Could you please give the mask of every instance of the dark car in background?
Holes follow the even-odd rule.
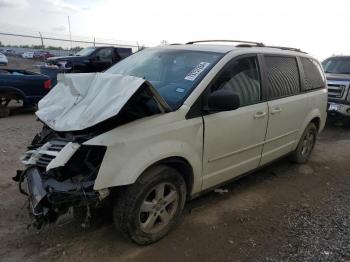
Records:
[[[83,49],[74,55],[72,56],[57,57],[47,58],[47,65],[52,68],[62,69],[66,72],[84,73],[93,72],[100,72],[105,70],[121,60],[126,57],[132,54],[132,48],[126,48],[107,46],[101,46],[99,47],[88,47]]]
[[[349,117],[350,120],[350,64],[350,56],[335,56],[327,59],[322,62],[323,67],[326,74],[328,89],[328,112],[330,115],[337,116]]]
[[[54,57],[54,54],[51,53],[47,51],[35,51],[33,57],[34,59],[45,60],[50,57]]]
[[[21,101],[24,108],[28,108],[36,106],[39,100],[43,97],[50,91],[51,87],[51,81],[48,76],[32,72],[26,70],[8,69],[0,69],[0,117],[7,117],[10,113],[9,105],[12,100]]]

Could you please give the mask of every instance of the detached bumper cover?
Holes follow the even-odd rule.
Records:
[[[55,222],[58,217],[66,213],[70,207],[84,205],[96,205],[99,201],[99,193],[93,190],[94,181],[79,181],[73,178],[70,178],[63,181],[59,181],[49,176],[45,172],[41,172],[38,168],[31,166],[14,179],[19,182],[20,191],[28,196],[28,200],[30,209],[30,213],[34,218],[33,224],[42,226],[44,222]]]
[[[29,203],[32,209],[32,211],[34,215],[38,215],[42,214],[42,209],[39,204],[47,195],[47,193],[45,189],[45,186],[39,172],[36,168],[32,168],[28,170],[27,170],[25,174],[26,181],[29,201]]]

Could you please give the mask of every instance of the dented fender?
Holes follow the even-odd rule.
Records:
[[[192,167],[195,184],[193,186],[192,194],[198,192],[201,188],[202,159],[203,145],[203,123],[201,117],[186,120],[182,113],[176,112],[160,115],[147,120],[143,119],[119,127],[106,133],[100,135],[84,143],[88,145],[105,145],[107,149],[96,179],[94,187],[95,190],[117,186],[126,185],[134,183],[137,179],[147,168],[161,160],[171,157],[179,157],[185,159]]]

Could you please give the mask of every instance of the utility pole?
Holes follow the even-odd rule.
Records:
[[[71,30],[70,19],[68,15],[68,21],[69,31],[70,45],[70,50],[72,50],[72,45]]]
[[[39,32],[39,33],[41,41],[42,48],[44,48],[44,44],[42,35],[40,31]]]

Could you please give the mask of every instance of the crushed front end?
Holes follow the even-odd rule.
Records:
[[[108,194],[108,190],[102,191],[96,191],[93,189],[95,180],[106,150],[104,146],[88,146],[81,143],[81,136],[78,140],[73,136],[67,136],[63,137],[50,134],[42,140],[42,134],[36,137],[21,160],[25,166],[25,170],[19,170],[14,178],[19,184],[19,189],[21,193],[27,195],[30,214],[33,218],[32,226],[38,229],[42,228],[45,224],[59,222],[60,219],[72,213],[72,210],[84,210],[83,218],[87,223],[91,215],[90,214],[90,209],[100,206],[102,201]]]

